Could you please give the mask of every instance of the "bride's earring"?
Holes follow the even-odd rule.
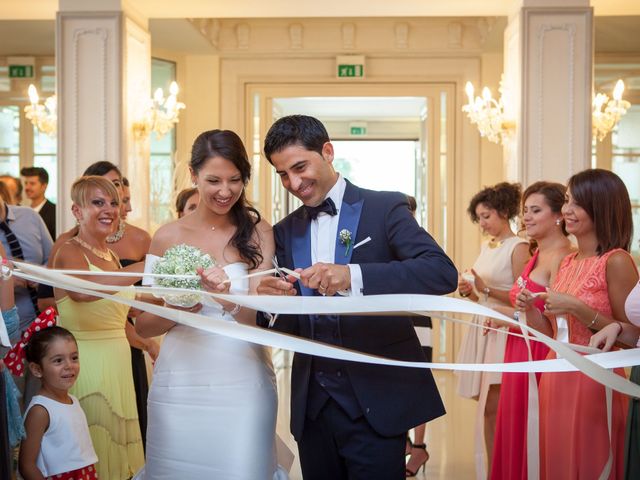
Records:
[[[562,219],[558,218],[555,222],[556,226],[561,226],[562,224]]]

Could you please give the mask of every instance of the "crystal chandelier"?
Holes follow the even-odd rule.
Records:
[[[503,88],[501,80],[499,89],[500,97],[498,100],[493,99],[491,92],[488,87],[483,88],[481,97],[479,96],[474,97],[474,88],[471,82],[467,82],[465,88],[468,99],[468,103],[461,108],[467,115],[472,124],[476,124],[481,136],[487,138],[490,142],[505,144],[505,142],[512,134],[515,128],[515,121],[505,119],[503,96]]]
[[[155,132],[157,140],[161,138],[173,128],[175,124],[179,122],[179,111],[185,108],[185,104],[177,101],[177,95],[180,89],[174,80],[170,85],[170,94],[165,100],[163,91],[161,87],[155,91],[153,99],[150,99],[141,119],[133,123],[133,129],[134,135],[137,140],[143,140],[147,138],[151,132]]]
[[[37,129],[41,132],[52,137],[56,136],[57,124],[57,100],[55,94],[49,97],[45,100],[44,105],[39,103],[39,96],[35,86],[32,83],[28,88],[28,93],[31,104],[24,108],[26,116]]]
[[[592,127],[593,135],[601,142],[616,125],[631,105],[629,101],[622,100],[622,95],[624,91],[624,83],[620,78],[616,83],[613,93],[613,97],[611,100],[606,94],[600,93],[596,94],[592,106]]]

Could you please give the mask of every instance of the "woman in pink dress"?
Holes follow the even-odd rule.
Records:
[[[615,321],[627,321],[624,306],[626,298],[638,280],[636,268],[628,252],[631,240],[632,225],[631,206],[627,190],[620,178],[612,172],[593,168],[579,173],[569,179],[566,201],[562,209],[567,231],[577,238],[578,250],[564,259],[550,290],[540,296],[545,302],[545,310],[557,340],[587,346],[593,332]],[[585,480],[599,478],[604,470],[611,452],[614,457],[608,479],[622,479],[624,467],[624,434],[627,400],[623,394],[613,392],[611,435],[610,440],[607,422],[605,388],[579,371],[558,373],[543,373],[540,382],[541,479]],[[616,369],[616,373],[624,376],[623,369]],[[555,352],[551,352],[547,358],[556,358]]]
[[[533,256],[511,289],[511,302],[522,310],[537,309],[542,312],[544,302],[530,294],[544,292],[554,279],[562,260],[571,250],[571,245],[564,227],[561,210],[564,202],[566,188],[561,184],[545,182],[536,182],[527,188],[523,195],[523,224],[534,248],[538,246]],[[527,479],[527,430],[529,383],[529,375],[525,373],[503,373],[501,390],[497,415],[491,471],[491,479]],[[523,338],[510,334],[507,339],[504,362],[521,362],[529,360],[529,350]],[[543,343],[531,340],[530,344],[532,360],[544,360],[550,350]],[[550,335],[552,327],[545,318],[540,325],[529,325]],[[520,328],[509,325],[509,332],[516,334],[521,334]],[[508,315],[514,314],[514,309],[502,312]],[[516,303],[516,298],[520,293],[520,304]],[[541,377],[537,374],[537,381]]]

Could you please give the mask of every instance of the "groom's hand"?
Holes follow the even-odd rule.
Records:
[[[283,296],[281,295],[293,296],[297,294],[294,284],[297,280],[294,276],[287,275],[286,280],[280,277],[272,277],[270,276],[261,278],[256,290],[259,295],[274,295]]]
[[[321,295],[332,296],[339,291],[349,290],[351,287],[351,276],[349,267],[346,265],[317,263],[312,266],[304,270],[300,274],[300,280],[302,284],[308,288],[317,289]]]

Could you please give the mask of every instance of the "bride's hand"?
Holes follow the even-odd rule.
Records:
[[[218,266],[214,266],[206,269],[198,268],[197,271],[201,278],[201,283],[205,290],[215,293],[220,293],[225,294],[229,293],[230,287],[229,279],[224,270]]]

